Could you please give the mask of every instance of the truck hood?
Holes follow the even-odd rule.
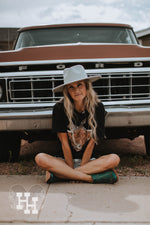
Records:
[[[10,51],[4,52],[0,52],[0,62],[32,61],[43,60],[62,60],[81,59],[112,58],[119,58],[146,57],[150,57],[150,47],[145,47],[137,45],[125,45],[127,44],[121,45],[117,44],[113,45],[109,44],[110,45],[98,44],[71,44],[73,45],[48,46],[30,47],[17,50]]]

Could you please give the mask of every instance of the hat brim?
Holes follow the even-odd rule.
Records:
[[[100,74],[99,76],[93,76],[83,79],[78,80],[80,79],[76,80],[72,81],[74,82],[69,82],[58,86],[52,89],[53,92],[62,92],[65,86],[67,85],[78,81],[89,80],[90,82],[94,82],[101,78]]]

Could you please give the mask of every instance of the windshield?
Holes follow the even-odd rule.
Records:
[[[37,29],[29,30],[21,32],[18,39],[16,44],[15,49],[32,46],[49,45],[65,44],[74,43],[80,43],[78,42],[85,43],[114,43],[133,44],[137,44],[137,41],[132,30],[129,28],[123,27],[93,26],[87,26],[85,27],[64,27]]]

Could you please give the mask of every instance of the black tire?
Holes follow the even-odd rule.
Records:
[[[144,135],[145,146],[147,155],[149,155],[150,157],[150,133],[148,132],[147,131]]]
[[[19,133],[17,132],[2,132],[4,133],[0,133],[0,162],[13,162],[18,161],[19,157],[20,148],[21,142],[21,138]]]

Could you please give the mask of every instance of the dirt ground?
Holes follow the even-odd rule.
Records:
[[[102,145],[97,147],[97,151],[103,154],[115,153],[119,155],[121,160],[120,164],[116,170],[120,176],[150,176],[150,157],[146,155],[143,135],[133,140],[126,139],[110,140],[106,140],[101,144]],[[30,144],[25,141],[22,141],[22,143],[20,153],[20,158],[19,162],[13,163],[0,163],[0,175],[6,174],[10,175],[14,174],[18,175],[19,174],[25,175],[27,174],[44,175],[46,171],[44,171],[37,166],[34,161],[34,157],[38,152],[54,153],[54,150],[56,146],[57,141],[37,141]]]

